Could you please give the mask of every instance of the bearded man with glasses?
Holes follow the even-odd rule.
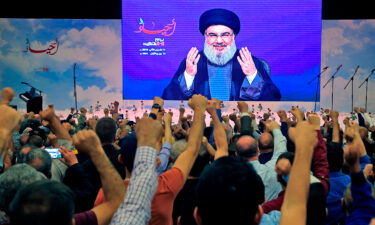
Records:
[[[245,100],[246,101],[278,101],[282,98],[279,90],[272,81],[270,77],[270,69],[267,62],[252,55],[246,46],[238,50],[235,43],[235,38],[238,34],[240,30],[240,22],[239,18],[234,12],[224,9],[212,9],[205,12],[200,16],[199,23],[199,30],[205,37],[204,49],[201,53],[196,47],[192,47],[187,55],[187,58],[182,61],[177,71],[169,84],[163,91],[163,99],[170,100],[186,100],[195,94],[200,94],[205,96],[210,99],[215,98],[225,101]]]

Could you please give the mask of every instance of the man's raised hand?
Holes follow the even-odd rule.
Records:
[[[21,119],[21,115],[14,109],[6,105],[0,105],[0,130],[3,130],[4,133],[10,134],[14,128],[18,125]]]
[[[194,76],[196,75],[197,71],[197,65],[200,58],[200,55],[198,50],[196,47],[192,47],[189,52],[186,59],[186,71],[189,75]]]
[[[82,130],[73,136],[73,141],[74,145],[79,151],[84,153],[88,155],[90,155],[101,149],[103,151],[101,147],[101,143],[96,133],[92,130]]]
[[[290,112],[291,112],[293,116],[297,119],[297,122],[301,122],[303,120],[304,116],[304,112],[297,107],[295,107],[293,106]]]
[[[268,120],[264,122],[266,127],[266,131],[272,132],[272,131],[276,129],[280,129],[280,126],[276,121]]]
[[[283,110],[279,110],[277,113],[280,119],[280,122],[287,122],[288,120],[287,113]]]
[[[320,118],[317,114],[313,113],[310,113],[308,116],[308,122],[313,126],[314,130],[320,130]]]
[[[215,102],[212,100],[208,100],[207,108],[206,109],[207,111],[211,116],[216,113],[216,111]]]
[[[201,111],[205,112],[207,107],[208,102],[207,98],[201,95],[193,95],[192,98],[189,99],[188,105],[195,111]]]
[[[169,113],[165,113],[167,114],[164,114],[163,118],[164,124],[170,126],[172,121],[172,115]]]
[[[40,116],[45,120],[50,121],[54,118],[56,117],[53,104],[49,104],[47,109],[46,109],[39,113]]]
[[[241,56],[237,56],[238,61],[240,64],[241,68],[243,72],[246,76],[253,75],[257,70],[256,68],[250,52],[246,46],[239,51],[240,55]]]
[[[349,121],[347,125],[348,126],[346,130],[345,131],[345,136],[348,136],[350,138],[360,137],[359,132],[359,124],[354,121]]]
[[[162,98],[155,96],[153,100],[153,104],[157,104],[161,106],[162,108],[164,105],[164,100]]]
[[[157,120],[153,120],[152,118],[148,117],[147,118],[143,118],[136,122],[135,130],[137,138],[137,142],[138,146],[149,146],[154,148],[158,150],[158,151],[161,149],[157,149],[161,140],[163,133],[163,128],[161,122]]]
[[[69,167],[70,167],[78,163],[79,163],[77,158],[75,154],[72,150],[67,149],[64,147],[60,147],[60,150],[59,150],[63,157],[63,158],[59,160],[61,161],[67,165]]]
[[[337,111],[331,110],[329,114],[332,119],[338,121],[339,113]]]
[[[14,90],[13,89],[9,87],[6,87],[2,89],[0,104],[0,105],[3,104],[8,105],[12,100],[15,94]]]
[[[297,145],[298,144],[301,148],[299,149],[310,149],[311,147],[312,151],[317,143],[317,135],[314,129],[314,126],[310,124],[310,123],[306,121],[303,121],[298,123],[296,127],[293,127],[288,130],[289,136],[292,141]]]

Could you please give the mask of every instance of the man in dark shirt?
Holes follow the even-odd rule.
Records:
[[[117,127],[115,121],[111,118],[101,118],[97,123],[96,128],[96,132],[102,144],[102,147],[106,155],[112,164],[113,166],[123,179],[125,178],[125,172],[123,164],[119,163],[118,160],[119,150],[116,149],[113,144],[115,140],[115,136]],[[88,194],[87,191],[81,193],[86,196],[80,196],[83,197],[87,200],[85,201],[81,201],[76,204],[76,212],[80,212],[88,210],[92,208],[98,192],[102,185],[97,169],[94,164],[92,160],[86,160],[82,165],[84,173],[87,174],[89,180],[93,188]],[[70,167],[66,172],[64,183],[69,186],[73,185],[74,187],[77,176],[81,176]]]

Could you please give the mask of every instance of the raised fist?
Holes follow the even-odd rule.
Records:
[[[304,112],[297,107],[292,107],[291,111],[290,111],[292,114],[297,120],[297,122],[299,122],[303,120],[304,116]]]
[[[135,130],[138,142],[138,146],[150,146],[156,148],[161,139],[163,134],[163,130],[161,122],[157,120],[153,120],[152,118],[148,117],[144,118],[143,118],[138,121],[135,127]]]
[[[188,104],[194,111],[199,110],[205,111],[207,106],[208,101],[207,98],[201,95],[193,95],[191,99],[190,98]]]
[[[74,145],[79,151],[84,153],[90,155],[101,148],[101,143],[96,133],[92,130],[82,130],[73,136],[73,141]]]
[[[159,104],[162,108],[164,105],[164,100],[162,98],[155,96],[153,100],[154,105],[155,104]]]
[[[268,120],[264,122],[267,130],[269,131],[273,131],[275,129],[280,129],[280,126],[276,121]]]
[[[307,121],[303,121],[298,123],[295,127],[290,128],[288,132],[289,134],[290,139],[297,145],[298,144],[308,147],[314,146],[317,144],[317,140],[316,133],[313,126],[308,122]]]
[[[333,119],[338,119],[339,115],[339,113],[337,111],[331,110],[329,115],[331,115],[329,116]]]
[[[212,115],[216,113],[216,103],[214,101],[210,100],[208,100],[207,109],[206,109],[209,114]]]
[[[1,98],[0,104],[3,104],[8,105],[12,100],[15,94],[14,90],[13,89],[9,87],[6,87],[2,89]]]
[[[21,119],[21,115],[14,109],[6,105],[0,105],[0,130],[2,130],[7,133],[10,133],[19,123]]]
[[[43,119],[49,121],[50,121],[54,118],[56,117],[53,104],[49,104],[47,109],[44,110],[39,113],[39,114],[42,118]]]
[[[236,113],[233,113],[229,115],[229,119],[233,121],[234,123],[237,119],[237,117]]]
[[[308,118],[308,122],[312,125],[315,130],[319,130],[320,128],[320,117],[314,113],[309,113]]]
[[[287,119],[287,113],[283,110],[279,110],[277,113],[277,114],[279,117],[281,122],[287,122],[288,117]]]
[[[180,114],[183,115],[185,112],[185,108],[181,107],[179,109]]]
[[[171,125],[172,119],[172,115],[169,113],[165,113],[167,114],[164,114],[163,120],[165,125]]]

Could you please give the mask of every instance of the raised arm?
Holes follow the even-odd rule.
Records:
[[[320,120],[319,116],[313,113],[311,113],[308,117],[309,122],[313,127],[317,134],[317,138],[318,142],[314,149],[313,157],[312,162],[312,167],[313,175],[319,179],[325,188],[327,195],[329,191],[329,166],[327,156],[327,148],[322,135],[320,128]]]
[[[359,128],[359,124],[353,121],[351,121],[348,123],[348,127],[345,131],[345,136],[350,144],[352,144],[356,146],[358,152],[360,157],[366,156],[367,155],[365,147],[363,142],[361,138],[360,139]]]
[[[241,135],[245,135],[252,136],[253,131],[252,126],[252,122],[248,108],[247,102],[239,101],[237,103],[237,107],[239,110],[241,114],[241,118],[240,121],[241,123],[240,127],[240,131]]]
[[[331,119],[332,117],[333,127],[332,142],[336,143],[340,143],[340,134],[339,136],[340,128],[338,120],[339,114],[337,111],[330,110],[330,115]]]
[[[164,124],[164,142],[159,154],[158,157],[160,160],[160,164],[156,171],[159,174],[163,173],[166,169],[168,165],[170,153],[171,152],[172,134],[172,130],[171,126],[172,118],[170,113],[166,113],[163,118]]]
[[[155,96],[153,100],[153,105],[150,113],[149,116],[154,119],[157,119],[159,112],[161,112],[163,110],[164,100],[162,98]]]
[[[361,170],[360,160],[359,160],[361,152],[362,147],[360,142],[356,140],[351,141],[353,142],[348,143],[345,152],[345,160],[350,167],[351,175],[351,193],[353,201],[351,207],[351,211],[349,215],[347,220],[349,225],[353,224],[369,224],[371,220],[375,214],[375,200],[372,195],[372,188],[370,184],[366,179],[363,172]],[[360,138],[356,134],[354,139]]]
[[[298,225],[305,225],[307,216],[307,203],[310,181],[310,169],[313,149],[317,142],[316,133],[311,125],[308,122],[304,121],[298,123],[296,128],[290,128],[289,135],[296,145],[296,149],[294,161],[291,171],[290,176],[286,190],[285,197],[282,207],[280,225],[287,225],[291,224]]]
[[[66,140],[71,141],[72,139],[68,132],[63,126],[58,118],[55,114],[55,112],[52,104],[50,104],[47,109],[46,109],[39,113],[41,117],[46,120],[49,121],[52,130],[55,134],[58,139],[62,139]]]
[[[105,153],[103,149],[100,141],[95,132],[91,130],[82,130],[77,133],[73,138],[74,146],[80,151],[85,153],[89,155],[97,169],[100,176],[101,181],[103,185],[103,190],[107,201],[100,205],[99,205],[91,210],[96,214],[98,224],[109,224],[110,221],[113,215],[116,211],[123,199],[125,194],[125,188],[122,180],[120,176],[114,168]]]
[[[137,138],[137,149],[134,163],[134,167],[128,188],[126,196],[123,202],[116,212],[112,219],[111,224],[122,224],[143,225],[147,224],[151,217],[151,204],[157,185],[157,175],[155,171],[157,150],[156,149],[161,140],[163,131],[160,121],[154,120],[150,118],[142,118],[137,123],[135,130]]]
[[[216,147],[215,160],[221,157],[229,155],[228,154],[228,145],[226,135],[224,128],[219,119],[216,110],[216,106],[217,102],[215,101],[208,101],[207,110],[207,112],[211,115],[213,123],[214,129],[214,139]]]
[[[207,100],[204,96],[198,95],[194,95],[189,101],[189,105],[194,111],[194,115],[192,127],[190,129],[188,140],[188,144],[186,149],[177,159],[173,167],[179,168],[182,172],[186,181],[188,176],[196,158],[200,147],[203,135],[204,121],[207,104]]]
[[[209,154],[213,157],[215,157],[216,151],[211,144],[210,144],[205,136],[203,136],[202,139],[202,144],[206,147]]]
[[[270,161],[267,162],[267,164],[271,164],[274,166],[278,157],[283,153],[287,151],[286,144],[286,139],[282,134],[280,129],[280,125],[275,121],[269,120],[265,122],[266,129],[268,132],[272,132],[274,140],[274,150],[273,155]]]
[[[19,123],[21,119],[21,116],[16,110],[4,104],[0,106],[0,154],[1,154],[7,144],[10,137],[11,137],[11,133]]]
[[[366,164],[370,164],[371,163],[371,159],[370,158],[367,154],[364,144],[360,136],[359,131],[359,124],[353,121],[349,121],[351,122],[348,122],[347,127],[345,131],[345,137],[349,145],[351,144],[356,146],[358,152],[360,157],[360,163],[362,171],[365,168]]]
[[[6,87],[2,89],[1,97],[0,101],[0,105],[9,105],[13,98],[15,94],[15,93],[13,89],[9,87]]]
[[[281,127],[281,131],[284,136],[288,139],[289,138],[288,135],[288,118],[286,112],[283,110],[279,110],[277,113],[280,119]]]

